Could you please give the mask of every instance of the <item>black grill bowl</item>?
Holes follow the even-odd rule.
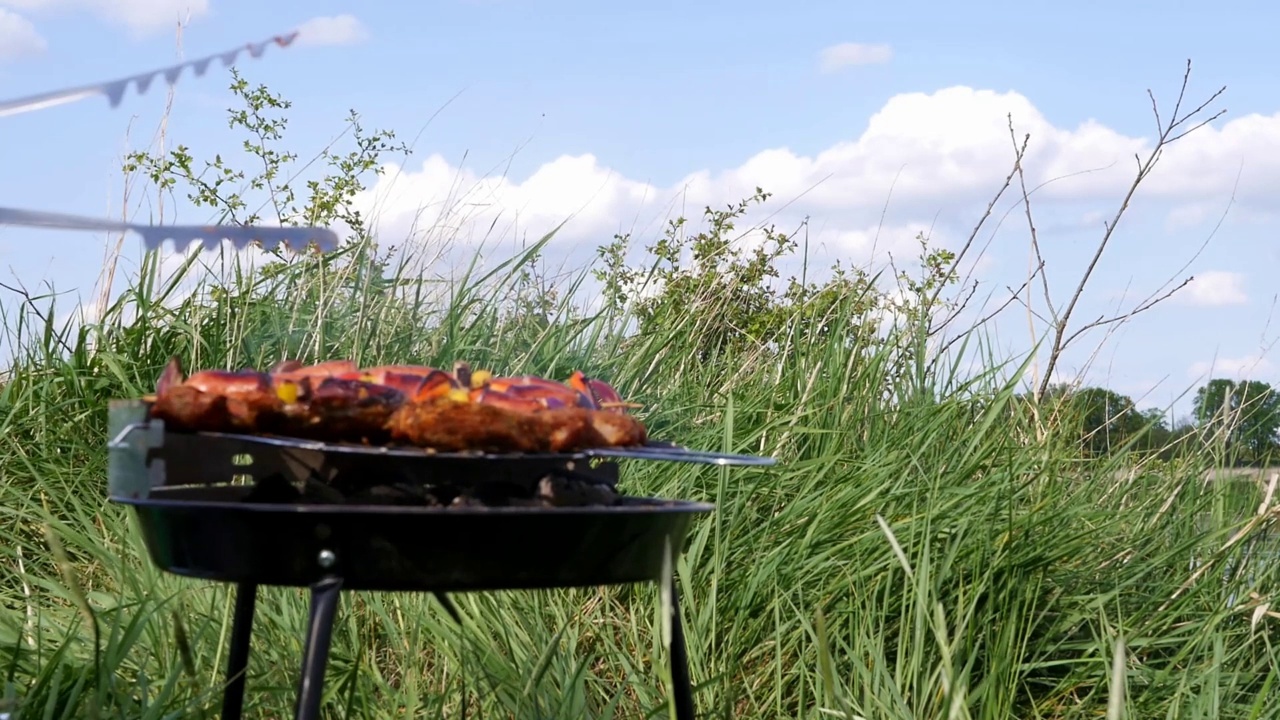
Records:
[[[146,498],[112,498],[135,509],[150,557],[159,568],[182,576],[227,582],[306,587],[331,575],[341,576],[344,589],[384,591],[472,591],[578,587],[662,580],[666,548],[679,555],[694,517],[714,511],[710,504],[645,498],[622,498],[618,505],[590,507],[442,507],[279,504],[245,502],[249,486],[155,487]]]

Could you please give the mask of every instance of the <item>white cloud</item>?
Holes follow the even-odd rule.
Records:
[[[1012,114],[1017,134],[1031,133],[1031,145],[1024,167],[1045,225],[1045,209],[1066,201],[1070,217],[1108,218],[1132,179],[1133,154],[1150,150],[1151,139],[1124,135],[1092,119],[1073,128],[1055,126],[1022,94],[960,87],[896,95],[871,117],[860,134],[813,154],[799,154],[783,146],[762,150],[732,169],[698,169],[666,187],[624,176],[593,154],[557,157],[522,178],[488,177],[433,153],[415,167],[390,165],[375,187],[361,198],[367,216],[376,216],[378,233],[394,243],[411,236],[428,242],[453,241],[468,243],[516,234],[534,239],[569,220],[556,241],[564,247],[608,241],[614,233],[657,234],[665,220],[677,214],[696,217],[703,206],[721,207],[744,199],[760,186],[775,196],[765,212],[788,205],[769,220],[783,229],[794,229],[805,216],[816,218],[808,239],[850,260],[866,260],[871,247],[869,237],[881,223],[893,229],[970,225],[1008,173],[1013,154],[1007,115]],[[1235,214],[1270,208],[1269,192],[1280,183],[1280,116],[1251,115],[1204,128],[1166,148],[1160,164],[1145,182],[1138,203],[1223,202],[1236,193]],[[892,233],[882,231],[877,250],[885,249]],[[1200,284],[1200,292],[1214,289],[1212,281]]]
[[[358,44],[368,39],[370,34],[365,26],[354,15],[345,14],[331,17],[316,17],[305,22],[297,28],[299,36],[297,41],[299,45],[324,46],[332,46]]]
[[[886,44],[868,44],[848,42],[824,48],[820,54],[820,67],[823,72],[833,72],[847,67],[888,63],[892,57],[892,48]]]
[[[1191,201],[1177,206],[1171,210],[1166,218],[1165,225],[1166,230],[1172,230],[1199,225],[1209,219],[1212,213],[1216,210],[1221,214],[1221,208],[1211,207],[1208,203]]]
[[[1195,274],[1193,280],[1178,295],[1185,302],[1189,304],[1208,307],[1246,304],[1248,299],[1244,289],[1245,279],[1243,274],[1225,271],[1209,271]]]
[[[0,0],[0,5],[33,12],[88,11],[109,23],[121,25],[138,35],[146,35],[165,30],[174,31],[178,24],[207,15],[209,8],[209,0]]]
[[[572,235],[626,232],[615,220],[659,197],[657,188],[648,184],[623,178],[601,166],[593,155],[563,156],[545,164],[522,182],[514,182],[505,177],[484,178],[466,170],[453,167],[440,155],[429,156],[417,171],[405,171],[390,165],[387,174],[361,199],[377,216],[380,233],[397,237],[412,234],[423,240],[454,240],[477,244],[491,240],[490,223],[499,223],[493,230],[500,237],[511,233],[538,238],[573,216]]]
[[[1188,371],[1188,375],[1193,378],[1211,378],[1254,379],[1273,374],[1277,367],[1270,361],[1261,355],[1248,355],[1237,358],[1220,358],[1210,361],[1201,361],[1192,364]]]
[[[47,43],[31,22],[24,17],[14,12],[0,8],[0,61],[7,61],[41,53],[47,49]]]

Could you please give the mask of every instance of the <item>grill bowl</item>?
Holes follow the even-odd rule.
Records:
[[[183,576],[227,582],[305,587],[331,575],[342,576],[345,589],[393,591],[469,591],[577,587],[661,580],[665,552],[680,553],[694,517],[712,512],[715,507],[704,503],[625,497],[617,505],[556,508],[498,507],[440,507],[278,504],[245,502],[249,486],[157,487],[144,498],[115,498],[135,510],[151,560],[161,569]]]

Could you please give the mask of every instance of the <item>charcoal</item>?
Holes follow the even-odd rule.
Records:
[[[383,484],[328,482],[309,477],[300,487],[281,474],[273,473],[260,479],[245,497],[245,502],[275,504],[373,505],[388,506],[444,507],[548,507],[605,506],[618,504],[620,498],[611,485],[593,480],[588,476],[552,474],[545,475],[532,487],[516,483],[497,481],[462,487],[445,482],[391,482]]]
[[[450,507],[484,507],[485,505],[476,498],[466,495],[459,495],[450,503]]]
[[[558,507],[598,505],[612,505],[617,501],[617,495],[611,487],[601,484],[568,479],[552,475],[548,475],[539,482],[537,497],[552,506]]]
[[[307,479],[301,492],[304,502],[319,504],[341,504],[346,501],[346,497],[334,488],[316,479]]]
[[[440,506],[444,503],[426,487],[403,484],[377,485],[349,495],[346,500],[351,504],[370,505],[420,506]]]

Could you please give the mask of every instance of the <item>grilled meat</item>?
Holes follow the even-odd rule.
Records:
[[[297,384],[296,393],[283,383],[277,385],[277,395],[287,401],[283,408],[284,419],[278,430],[283,434],[330,442],[351,442],[373,444],[385,442],[388,436],[387,424],[392,414],[405,403],[405,394],[395,388],[361,380],[333,377],[329,377],[316,382],[309,378]]]
[[[472,371],[466,363],[458,363],[452,372],[412,365],[392,365],[361,369],[348,360],[336,360],[309,366],[293,361],[280,362],[269,371],[201,371],[186,379],[175,357],[160,378],[151,414],[179,430],[273,433],[332,442],[382,443],[389,441],[442,451],[532,452],[571,452],[595,447],[640,445],[648,439],[643,424],[622,409],[627,406],[611,386],[575,371],[567,384],[533,376],[497,377],[486,371]]]
[[[492,405],[442,399],[437,401],[415,402],[404,404],[390,419],[389,428],[392,439],[416,446],[444,451],[531,452],[545,452],[550,448],[541,424],[533,413],[514,412]]]
[[[270,378],[267,374],[251,370],[233,371],[210,370],[198,372],[185,380],[176,357],[167,366],[157,386],[157,397],[152,409],[153,416],[160,417],[178,429],[218,431],[252,431],[265,424],[273,424],[278,417],[283,405],[273,388]]]

